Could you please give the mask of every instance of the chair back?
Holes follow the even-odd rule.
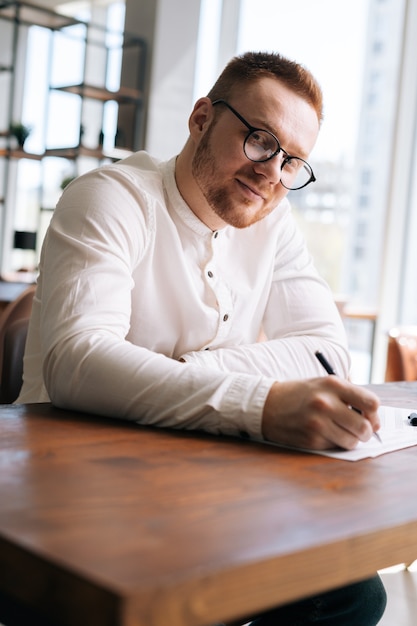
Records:
[[[391,329],[388,334],[388,347],[385,378],[385,382],[400,381],[417,381],[417,326],[398,326]]]
[[[31,285],[26,289],[14,300],[6,306],[0,316],[0,379],[1,381],[4,360],[3,357],[4,341],[5,335],[10,325],[14,323],[16,320],[24,318],[29,318],[31,314],[33,299],[36,288],[36,285]]]
[[[3,357],[3,364],[0,388],[0,402],[4,404],[11,404],[16,400],[20,392],[23,381],[23,360],[28,329],[29,323],[29,318],[22,318],[16,320],[8,326],[4,336]]]

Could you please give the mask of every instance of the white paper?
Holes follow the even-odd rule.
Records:
[[[378,432],[383,443],[380,443],[375,436],[365,443],[360,442],[355,449],[350,451],[339,450],[309,451],[314,453],[345,460],[351,461],[355,461],[366,458],[373,458],[389,452],[417,445],[417,427],[410,425],[408,418],[411,412],[417,412],[417,409],[382,406],[378,409],[381,423],[381,428]]]

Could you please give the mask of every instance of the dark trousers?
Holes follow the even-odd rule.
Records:
[[[250,622],[250,626],[376,626],[384,613],[386,605],[386,593],[380,577],[377,575],[369,579],[328,592],[279,607],[255,617],[233,623],[233,626]],[[220,624],[216,626],[226,626]]]
[[[261,615],[251,622],[251,626],[308,626],[313,624],[317,626],[374,626],[380,621],[386,606],[386,594],[385,589],[379,576],[373,578],[280,607]]]

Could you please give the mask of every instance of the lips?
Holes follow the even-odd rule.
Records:
[[[246,188],[247,189],[253,194],[259,197],[264,200],[265,200],[265,198],[262,192],[253,184],[248,183],[240,179],[236,179],[240,185]]]

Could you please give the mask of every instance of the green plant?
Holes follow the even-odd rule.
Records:
[[[23,124],[19,122],[11,122],[9,129],[10,134],[15,137],[20,147],[23,147],[24,144],[31,132],[32,128]]]
[[[68,177],[64,177],[61,182],[60,187],[63,190],[73,179],[74,181],[75,176],[66,176]]]

